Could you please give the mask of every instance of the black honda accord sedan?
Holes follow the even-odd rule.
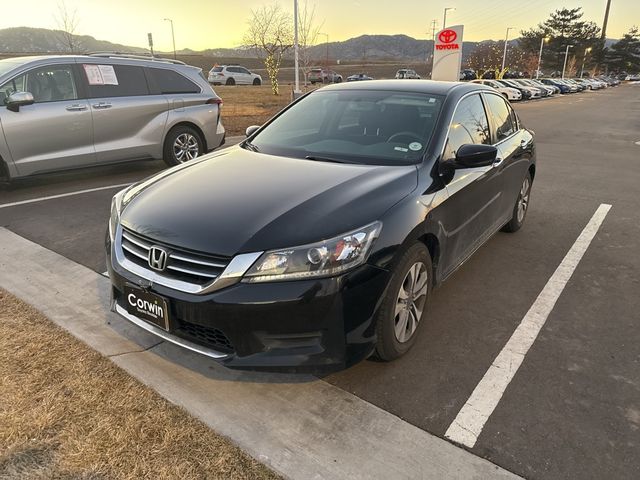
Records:
[[[374,353],[383,360],[397,359],[412,347],[423,324],[429,320],[425,310],[432,291],[498,230],[516,232],[525,221],[535,169],[534,134],[523,126],[508,102],[491,88],[476,84],[402,80],[361,82],[328,86],[303,96],[261,127],[249,127],[247,139],[238,145],[165,171],[114,195],[106,244],[112,286],[112,309],[136,325],[168,341],[216,359],[228,367],[275,370],[334,370],[346,367]]]

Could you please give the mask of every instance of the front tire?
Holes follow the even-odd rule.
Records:
[[[376,356],[384,361],[391,361],[400,357],[410,350],[416,340],[418,330],[422,322],[430,296],[432,284],[432,261],[428,250],[424,244],[416,243],[403,253],[394,270],[384,299],[377,314],[376,323]]]
[[[513,211],[511,220],[503,227],[503,231],[511,233],[518,231],[523,226],[529,206],[532,181],[531,173],[528,171],[522,183]]]
[[[253,81],[253,85],[256,86],[260,86],[261,84],[261,83],[260,79],[256,78]]]
[[[204,153],[204,143],[199,133],[191,127],[185,125],[175,127],[169,131],[165,139],[163,151],[163,158],[166,164],[170,166],[178,165],[194,159],[200,156]]]

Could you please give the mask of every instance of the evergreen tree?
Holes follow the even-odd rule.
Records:
[[[526,53],[538,53],[541,40],[547,36],[551,39],[543,48],[542,69],[548,72],[562,70],[567,45],[573,45],[569,55],[576,55],[580,60],[584,52],[589,46],[593,49],[588,59],[597,58],[602,48],[599,38],[600,28],[593,22],[581,21],[583,13],[581,7],[570,9],[564,8],[554,11],[547,20],[541,23],[537,27],[521,32],[520,45]]]
[[[620,72],[631,72],[635,73],[640,71],[640,31],[638,27],[634,25],[628,33],[624,34],[623,38],[613,45],[608,50],[606,54],[606,62],[610,70]]]

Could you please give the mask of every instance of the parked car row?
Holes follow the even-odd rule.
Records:
[[[499,79],[477,79],[471,80],[471,83],[476,83],[489,86],[497,90],[506,98],[511,101],[529,100],[548,97],[558,94],[566,94],[580,92],[586,90],[597,90],[620,84],[618,79],[611,77],[602,77],[566,79],[554,78],[528,79],[523,78]]]

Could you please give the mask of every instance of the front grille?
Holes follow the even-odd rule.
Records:
[[[234,349],[231,342],[222,331],[215,328],[202,326],[179,319],[178,318],[175,333],[188,340],[190,340],[224,353],[232,353]]]
[[[130,230],[123,228],[121,244],[123,254],[130,261],[146,269],[150,269],[148,261],[150,247],[155,245],[163,247],[168,253],[167,265],[164,271],[158,273],[165,277],[199,285],[204,285],[210,283],[224,271],[230,259],[197,253],[160,243],[154,241]]]

